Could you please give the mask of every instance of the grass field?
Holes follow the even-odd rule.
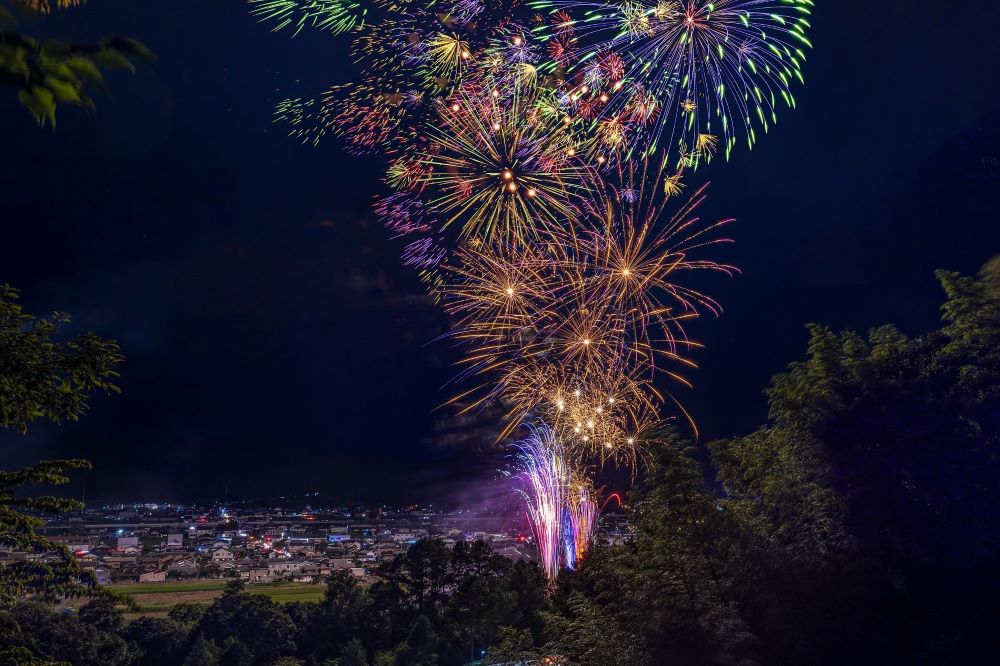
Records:
[[[224,580],[206,580],[202,581],[175,581],[160,583],[118,584],[106,585],[107,588],[119,593],[132,595],[139,594],[156,594],[180,592],[188,592],[218,590],[223,590],[228,581]],[[258,586],[261,590],[263,586]]]
[[[208,605],[220,596],[228,581],[224,580],[109,585],[108,588],[133,599],[140,607],[139,615],[163,615],[176,604],[190,602]],[[296,601],[319,601],[322,597],[326,586],[321,584],[281,583],[247,585],[248,593],[265,595],[279,603],[286,603]],[[65,604],[65,607],[79,607],[87,600],[74,600]]]

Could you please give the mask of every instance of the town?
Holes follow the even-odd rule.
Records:
[[[538,552],[524,514],[515,510],[471,512],[467,510],[448,511],[427,506],[390,507],[282,507],[234,509],[217,504],[209,507],[145,503],[100,506],[62,515],[47,522],[40,532],[52,541],[65,546],[77,559],[83,569],[92,571],[101,584],[155,583],[210,579],[240,579],[250,584],[284,582],[319,583],[336,571],[346,571],[362,581],[371,579],[380,563],[391,560],[421,539],[439,539],[449,547],[459,542],[483,541],[499,554],[514,560],[537,560]],[[602,520],[602,539],[612,542],[623,540],[629,527],[621,514],[610,514]],[[0,563],[29,559],[38,555],[7,548]]]

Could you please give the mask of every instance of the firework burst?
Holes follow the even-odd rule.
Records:
[[[717,233],[730,219],[704,225],[695,213],[705,198],[704,187],[696,190],[690,201],[668,214],[669,193],[662,183],[674,176],[659,165],[646,162],[617,173],[618,185],[597,182],[573,219],[573,227],[547,240],[497,245],[482,243],[461,249],[447,266],[448,282],[442,289],[445,309],[457,320],[453,336],[466,350],[461,378],[482,377],[487,383],[461,395],[480,394],[469,408],[499,400],[509,407],[507,435],[524,420],[541,416],[556,431],[565,449],[577,461],[597,461],[636,466],[647,433],[655,429],[659,407],[672,397],[657,390],[653,381],[660,373],[688,387],[684,372],[694,367],[689,354],[700,345],[687,336],[686,324],[705,313],[719,315],[719,303],[690,285],[689,275],[702,270],[732,275],[736,268],[699,256],[717,245],[730,242]]]
[[[563,123],[544,114],[535,104],[536,96],[518,90],[502,95],[498,89],[462,88],[448,101],[439,105],[439,124],[428,129],[429,148],[419,158],[429,168],[421,183],[427,187],[430,205],[443,218],[445,226],[458,226],[461,241],[508,241],[524,244],[545,234],[556,234],[577,216],[573,200],[585,196],[591,182],[591,167],[583,158],[582,139]]]
[[[681,144],[694,147],[700,135],[722,136],[722,149],[727,158],[737,143],[737,130],[742,127],[747,145],[753,147],[759,131],[767,132],[777,121],[777,110],[781,103],[794,109],[793,82],[804,82],[802,69],[810,43],[807,34],[813,0],[640,0],[625,2],[591,2],[572,0],[535,0],[529,5],[559,18],[554,30],[551,23],[540,27],[548,40],[558,42],[571,32],[577,44],[582,44],[579,62],[586,63],[603,52],[617,53],[626,63],[625,78],[601,88],[593,94],[611,94],[605,113],[616,113],[631,104],[635,91],[649,92],[659,105],[649,133],[648,151],[655,151],[659,144],[673,151]]]
[[[363,24],[368,10],[359,3],[349,0],[249,0],[251,7],[251,14],[262,20],[274,23],[273,31],[277,32],[286,29],[293,29],[293,35],[298,35],[303,29],[312,28],[338,34],[350,31]]]

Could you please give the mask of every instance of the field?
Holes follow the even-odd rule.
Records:
[[[227,580],[207,580],[201,581],[111,585],[108,588],[133,599],[140,607],[139,615],[163,615],[178,603],[191,602],[208,605],[221,595]],[[246,589],[249,593],[266,595],[278,603],[286,603],[294,601],[317,601],[321,599],[325,590],[325,585],[292,583],[249,584]],[[74,600],[66,603],[64,607],[78,607],[84,604],[87,600]]]

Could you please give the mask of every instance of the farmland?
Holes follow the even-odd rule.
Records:
[[[163,615],[174,606],[181,603],[196,603],[208,605],[221,596],[226,585],[227,580],[204,580],[198,581],[138,584],[123,584],[106,586],[111,590],[127,596],[137,603],[140,615]],[[326,586],[319,584],[308,584],[284,582],[250,585],[245,589],[252,594],[261,594],[269,597],[279,603],[298,601],[314,602],[321,600]],[[87,600],[74,600],[64,605],[68,607],[78,607],[84,604]]]

